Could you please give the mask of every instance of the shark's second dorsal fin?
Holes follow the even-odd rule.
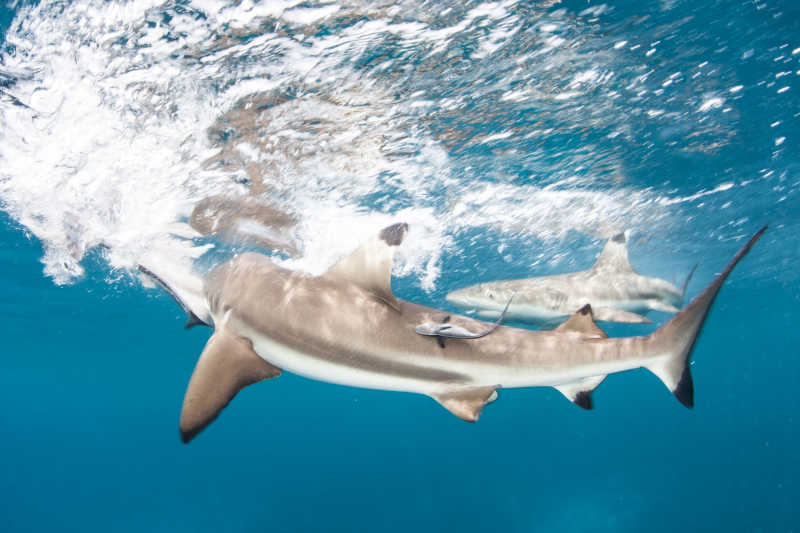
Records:
[[[335,264],[325,275],[354,283],[373,293],[393,308],[398,309],[397,301],[391,290],[391,272],[396,249],[403,241],[408,229],[407,223],[398,223],[387,227],[380,231],[378,235],[363,244],[352,253]]]
[[[223,329],[217,331],[211,336],[196,365],[185,394],[180,420],[180,431],[183,442],[189,442],[204,428],[211,423],[241,389],[252,383],[279,376],[282,370],[265,361],[254,352],[251,341],[233,334]]]
[[[595,270],[601,270],[621,272],[632,272],[634,271],[629,261],[627,249],[625,232],[621,232],[609,239],[605,245],[592,269]]]
[[[569,318],[555,329],[555,331],[566,332],[579,332],[583,334],[588,338],[608,338],[608,336],[594,321],[591,305],[586,304]]]

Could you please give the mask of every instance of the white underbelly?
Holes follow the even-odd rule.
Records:
[[[347,364],[337,359],[334,353],[329,357],[308,353],[279,342],[248,328],[241,328],[239,334],[251,340],[256,353],[267,362],[284,370],[308,378],[326,382],[349,386],[373,389],[411,392],[425,394],[435,393],[441,386],[428,380],[416,379],[410,375],[398,375],[384,373]],[[395,356],[402,358],[404,354],[383,354],[384,357]]]

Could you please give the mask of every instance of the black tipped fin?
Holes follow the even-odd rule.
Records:
[[[408,223],[396,223],[381,230],[378,237],[385,242],[389,246],[398,246],[402,243],[409,228]]]
[[[165,290],[175,301],[187,315],[187,321],[183,329],[189,329],[198,325],[202,325],[211,327],[211,323],[210,325],[198,317],[180,297],[177,292],[170,287],[165,280],[160,277],[151,270],[143,265],[137,265],[138,270],[150,278]]]
[[[187,311],[188,315],[187,321],[185,325],[184,324],[184,329],[188,330],[196,326],[202,325],[207,326],[207,324],[191,311]]]
[[[585,390],[577,393],[574,400],[573,400],[576,405],[586,410],[593,410],[593,404],[591,395],[591,391],[585,391]]]
[[[597,375],[581,379],[576,381],[554,387],[568,399],[580,407],[587,410],[593,409],[593,403],[591,394],[596,387],[605,379],[606,375]]]
[[[583,334],[588,338],[607,338],[607,334],[594,322],[592,308],[590,304],[586,304],[572,315],[564,322],[557,327],[554,331],[565,332],[578,332]]]
[[[712,305],[723,283],[737,264],[750,250],[766,230],[768,226],[764,226],[745,243],[712,282],[697,296],[668,322],[649,336],[647,341],[653,344],[652,352],[662,355],[645,367],[654,373],[667,387],[684,406],[691,408],[694,404],[693,382],[689,366],[691,355]]]
[[[635,272],[629,262],[625,236],[624,232],[616,235],[607,241],[596,262],[592,269],[597,270],[602,270],[614,272]]]
[[[693,380],[690,368],[688,364],[685,367],[676,387],[673,392],[675,396],[682,404],[688,408],[693,408],[694,404],[694,391]]]
[[[358,285],[364,289],[370,291],[383,302],[399,312],[400,307],[391,289],[391,273],[396,249],[403,241],[408,230],[408,223],[398,223],[387,227],[380,231],[377,236],[363,244],[349,255],[339,260],[325,275]]]

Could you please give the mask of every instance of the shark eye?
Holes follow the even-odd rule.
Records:
[[[494,300],[495,299],[494,297],[494,293],[492,292],[488,292],[487,295],[490,299]]]

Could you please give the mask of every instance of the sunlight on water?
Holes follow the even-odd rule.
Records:
[[[186,265],[213,247],[223,231],[300,253],[284,263],[317,274],[384,224],[402,219],[412,223],[411,241],[395,273],[417,276],[422,287],[432,289],[441,273],[441,254],[458,250],[462,233],[481,227],[494,228],[499,247],[508,239],[535,238],[545,242],[540,251],[556,253],[573,230],[599,239],[631,227],[647,238],[670,239],[673,233],[713,235],[718,226],[744,218],[742,197],[762,179],[785,181],[785,174],[672,176],[658,166],[656,158],[718,154],[740,139],[738,101],[747,91],[728,67],[702,55],[690,70],[671,68],[677,44],[670,35],[689,21],[679,19],[628,35],[625,21],[604,32],[600,23],[614,8],[603,4],[575,11],[544,3],[534,7],[512,1],[477,4],[309,4],[295,1],[233,4],[209,0],[193,2],[78,2],[21,8],[6,36],[0,121],[0,197],[6,210],[45,245],[44,271],[60,284],[82,275],[81,261],[88,250],[102,244],[111,268],[128,269],[154,249]],[[198,201],[244,197],[270,211],[268,216],[221,222],[213,212],[204,230],[191,222]],[[718,220],[711,230],[683,227],[697,208]],[[798,56],[787,47],[784,56],[787,88]],[[773,149],[778,153],[794,142],[777,128]],[[786,199],[798,185],[778,185],[770,197]],[[684,63],[695,51],[686,43],[677,49]],[[280,216],[281,228],[270,226]]]
[[[798,489],[797,306],[800,295],[800,3],[796,0],[486,0],[8,0],[0,4],[0,191],[3,345],[0,371],[1,427],[2,531],[206,531],[557,532],[796,531]],[[513,327],[552,327],[581,306],[567,298],[590,300],[603,330],[612,338],[646,335],[675,316],[672,310],[700,293],[758,227],[770,227],[725,283],[696,343],[691,363],[697,408],[685,410],[655,376],[641,369],[605,378],[589,413],[551,387],[506,388],[477,423],[468,425],[420,395],[340,386],[292,374],[294,370],[332,382],[342,375],[311,372],[313,355],[286,354],[283,377],[247,388],[200,438],[185,447],[176,436],[184,389],[212,331],[201,327],[182,332],[186,313],[134,265],[150,266],[201,315],[215,291],[200,291],[201,273],[242,251],[263,251],[288,268],[319,274],[385,225],[403,221],[411,225],[390,280],[398,299],[432,307],[427,333],[465,323],[450,312],[480,313],[477,300],[458,299],[457,289],[481,283],[488,300],[514,290]],[[274,340],[320,356],[322,369],[343,356],[342,366],[358,370],[360,343],[394,374],[407,367],[448,369],[441,390],[463,383],[453,343],[497,343],[511,375],[523,360],[549,357],[541,371],[552,376],[579,360],[557,335],[512,332],[547,340],[528,350],[493,333],[485,341],[429,339],[432,352],[392,345],[395,327],[382,328],[373,313],[343,314],[347,299],[314,292],[314,306],[282,319]],[[256,280],[233,293],[251,311],[224,313],[218,333],[234,333],[251,317],[283,308]],[[623,250],[646,282],[616,273],[591,285],[586,276],[558,277],[592,268],[610,236],[624,230],[626,239],[612,240],[599,271],[625,266]],[[600,345],[599,333],[581,314],[571,323]],[[653,324],[603,322],[644,311]],[[477,374],[502,366],[491,357],[476,362]],[[488,285],[489,281],[544,277],[549,281]],[[624,300],[601,294],[628,286]],[[619,370],[594,361],[592,374]],[[286,282],[287,298],[305,297]]]

